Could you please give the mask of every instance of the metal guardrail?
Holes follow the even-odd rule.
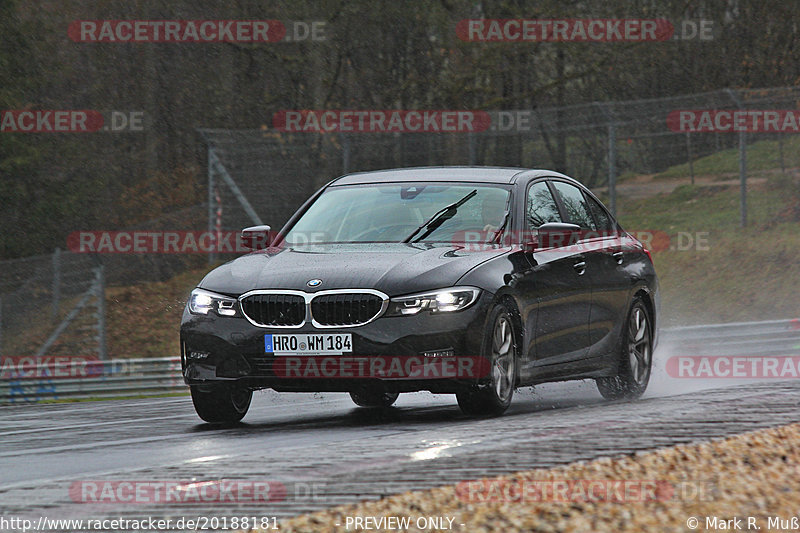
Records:
[[[22,357],[0,357],[0,404],[27,403],[85,398],[103,398],[125,396],[148,396],[187,391],[181,375],[179,358],[101,360],[94,358]],[[800,355],[800,318],[768,321],[704,325],[663,329],[661,333],[659,349],[677,355],[777,356]]]
[[[800,356],[800,319],[783,319],[779,320],[703,325],[664,329],[661,330],[659,349],[668,350],[673,355],[700,356],[747,356],[751,357],[768,356]]]
[[[0,404],[31,403],[59,400],[129,396],[148,396],[188,391],[182,378],[179,358],[118,359],[104,361],[91,357],[41,357],[0,357]]]

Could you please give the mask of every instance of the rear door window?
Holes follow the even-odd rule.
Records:
[[[606,234],[612,232],[614,229],[614,224],[608,212],[603,208],[599,202],[590,196],[586,195],[585,194],[587,203],[597,225],[597,230]]]
[[[561,200],[561,203],[564,209],[565,222],[575,224],[586,230],[595,230],[597,229],[582,191],[578,188],[568,183],[553,180],[553,184]]]

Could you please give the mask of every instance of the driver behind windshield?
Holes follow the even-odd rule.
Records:
[[[481,205],[481,214],[483,225],[483,231],[489,234],[497,232],[503,223],[505,213],[506,199],[501,196],[491,194],[484,198]]]

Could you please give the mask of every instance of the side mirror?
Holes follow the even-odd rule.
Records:
[[[267,225],[259,225],[245,228],[241,231],[241,241],[243,246],[252,250],[265,249],[270,243],[270,236],[269,234],[271,227]]]
[[[523,249],[527,251],[533,251],[537,249],[556,248],[573,245],[577,242],[580,230],[580,226],[574,224],[564,223],[547,223],[539,227],[535,239],[523,245]]]

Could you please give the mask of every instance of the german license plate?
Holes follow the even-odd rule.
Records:
[[[339,355],[352,352],[352,341],[351,334],[265,334],[265,353],[272,353],[276,356],[299,355]]]

